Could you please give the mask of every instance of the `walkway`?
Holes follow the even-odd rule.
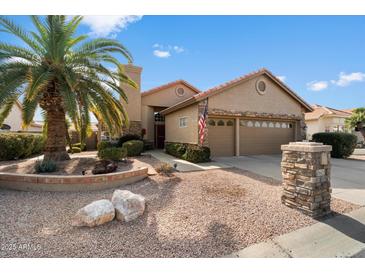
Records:
[[[232,254],[226,257],[253,258],[277,258],[281,257],[312,258],[347,257],[365,257],[365,209],[364,207],[344,215],[340,215],[304,228],[276,237],[271,240],[253,245]]]
[[[181,172],[201,171],[208,170],[226,168],[231,168],[232,166],[224,163],[212,161],[213,162],[195,164],[181,159],[179,159],[167,154],[162,150],[152,150],[147,152],[143,154],[149,154],[155,158],[163,162],[170,164],[172,166],[176,165],[176,169]]]

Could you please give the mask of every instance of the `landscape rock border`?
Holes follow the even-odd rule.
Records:
[[[0,172],[0,188],[4,188],[16,190],[29,191],[81,191],[100,190],[118,187],[124,185],[133,183],[142,180],[148,176],[148,167],[140,167],[142,168],[127,171],[96,175],[48,175],[26,174],[20,174]]]

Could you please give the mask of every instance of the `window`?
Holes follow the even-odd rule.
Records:
[[[234,124],[232,120],[228,120],[230,121],[227,121],[226,125],[227,123],[227,126],[233,126]]]
[[[244,120],[240,120],[240,126],[246,126],[246,122]]]
[[[256,127],[261,127],[260,122],[256,121],[254,125]]]
[[[247,123],[247,127],[253,127],[253,122],[252,121],[248,121]]]
[[[264,95],[266,92],[266,85],[265,81],[261,80],[258,80],[256,83],[256,88],[257,92],[261,95]]]
[[[180,118],[179,119],[179,126],[180,128],[184,128],[187,127],[187,117],[182,117]]]
[[[266,127],[264,128],[268,127],[268,125],[266,121],[265,120],[262,124],[262,127]]]
[[[185,90],[181,87],[177,87],[179,88],[176,88],[175,92],[177,96],[182,97],[180,96],[184,96],[185,92]]]
[[[219,120],[217,124],[219,126],[224,126],[225,124],[223,120]]]
[[[216,124],[214,120],[208,120],[208,124],[211,126],[215,126]]]

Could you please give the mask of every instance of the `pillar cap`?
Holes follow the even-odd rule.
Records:
[[[302,142],[291,142],[287,145],[282,145],[281,148],[282,151],[289,151],[308,152],[328,152],[332,151],[332,146],[328,145],[324,145],[323,143],[312,142],[304,141]]]

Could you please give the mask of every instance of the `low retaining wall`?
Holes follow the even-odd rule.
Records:
[[[111,188],[133,183],[143,179],[147,177],[148,167],[144,167],[136,170],[127,171],[96,175],[47,175],[25,174],[21,174],[0,172],[0,187],[10,189],[28,191],[80,191],[99,190]]]

